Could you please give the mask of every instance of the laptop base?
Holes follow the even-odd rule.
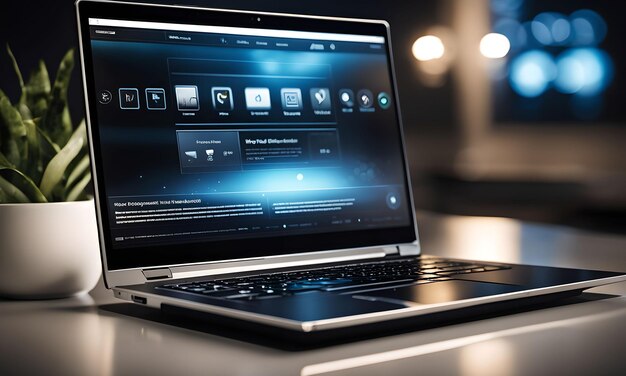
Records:
[[[559,305],[577,303],[567,300],[581,295],[584,290],[572,290],[545,295],[485,304],[459,309],[400,319],[386,321],[378,323],[305,333],[198,311],[166,304],[161,305],[161,310],[165,319],[175,325],[236,339],[255,343],[288,351],[297,351],[369,339],[378,337],[401,334],[413,331],[491,318],[505,314],[514,314],[530,310],[546,308]]]

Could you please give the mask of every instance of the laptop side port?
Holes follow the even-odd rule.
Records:
[[[141,304],[147,304],[147,298],[134,295],[131,295],[131,298],[133,302]]]

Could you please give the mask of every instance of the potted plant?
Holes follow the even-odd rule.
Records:
[[[74,63],[74,50],[69,50],[60,63],[54,82],[51,83],[45,63],[41,60],[25,83],[12,51],[6,46],[21,88],[21,96],[14,105],[0,89],[0,296],[16,298],[48,298],[69,296],[89,290],[94,287],[100,275],[100,264],[94,204],[90,192],[91,175],[84,119],[74,127],[69,112],[67,94]]]

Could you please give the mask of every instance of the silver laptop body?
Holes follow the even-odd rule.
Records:
[[[573,292],[626,279],[619,273],[435,259],[422,254],[414,215],[388,25],[385,21],[362,20],[98,1],[76,2],[82,66],[104,279],[115,297],[154,308],[175,308],[301,333],[307,333],[401,320],[417,320],[432,314],[524,298]],[[438,270],[429,280],[397,281],[314,289],[270,299],[237,299],[215,298],[182,288],[216,280],[249,279],[312,270],[340,272],[366,264],[383,271],[390,265],[432,265],[436,262],[464,266],[469,273],[461,275]]]

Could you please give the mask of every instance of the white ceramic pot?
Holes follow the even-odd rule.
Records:
[[[90,200],[73,202],[16,204],[0,204],[0,296],[21,299],[41,299],[66,297],[87,292],[95,286],[101,274],[101,265],[94,202]]]

